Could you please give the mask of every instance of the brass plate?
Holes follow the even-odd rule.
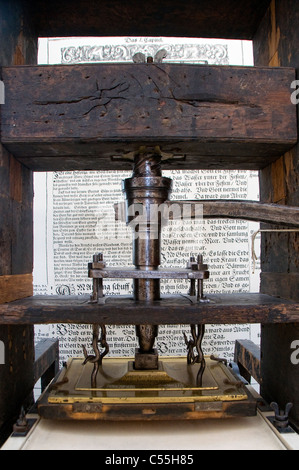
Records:
[[[83,358],[74,358],[69,360],[67,368],[62,371],[55,382],[60,384],[50,390],[48,396],[48,403],[52,404],[89,403],[116,404],[184,403],[238,401],[246,400],[248,396],[244,387],[239,385],[238,381],[226,366],[206,358],[206,368],[204,374],[202,387],[196,387],[196,377],[200,365],[187,365],[186,357],[178,357],[174,358],[160,358],[158,371],[135,371],[133,367],[133,359],[123,358],[106,358],[97,376],[97,387],[93,389],[90,385],[91,376],[93,365],[89,363],[83,366]]]

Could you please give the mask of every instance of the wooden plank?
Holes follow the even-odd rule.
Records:
[[[234,357],[234,361],[238,364],[241,374],[249,383],[252,376],[258,383],[261,383],[261,379],[260,360],[261,360],[260,353],[260,347],[255,344],[249,340],[236,340],[235,345]]]
[[[55,377],[59,370],[59,340],[55,339],[45,338],[47,339],[42,339],[36,344],[35,349],[34,376],[35,383],[41,378],[41,386],[42,392],[54,377]]]
[[[255,201],[239,200],[187,200],[183,201],[175,200],[165,201],[162,207],[179,209],[169,213],[169,219],[181,219],[184,214],[190,213],[191,218],[199,217],[202,214],[203,219],[212,218],[220,218],[239,219],[262,222],[271,223],[277,225],[299,226],[299,207],[291,207],[282,205],[261,203]],[[125,203],[119,203],[114,205],[115,219],[118,220],[126,221],[125,212]]]
[[[2,276],[22,275],[32,271],[32,195],[31,172],[12,157],[7,151],[0,141],[0,284],[4,283]],[[5,364],[0,366],[0,446],[12,431],[12,426],[20,414],[21,406],[28,406],[32,404],[34,349],[34,330],[32,325],[0,325],[0,339],[5,345]],[[36,63],[37,55],[37,38],[32,33],[33,29],[24,1],[16,0],[12,2],[0,2],[0,66],[20,65]],[[12,285],[12,291],[5,292],[6,299],[3,298],[3,284],[0,289],[0,299],[6,301],[28,295],[32,292],[32,278],[30,291],[28,281],[23,285],[23,276],[19,285]],[[17,288],[20,293],[11,297],[12,292]],[[23,292],[27,285],[29,290]]]
[[[170,159],[164,168],[262,168],[289,149],[297,142],[296,109],[290,100],[290,84],[296,76],[293,69],[275,69],[248,67],[227,67],[172,64],[102,64],[96,65],[3,68],[2,73],[6,88],[6,102],[2,115],[2,140],[6,147],[21,161],[34,170],[78,169],[107,169],[130,168],[132,163],[121,158],[138,150],[142,144],[152,149],[158,144],[163,152],[182,157]]]
[[[192,304],[186,296],[166,297],[153,303],[147,302],[137,302],[129,297],[107,297],[106,303],[101,305],[89,304],[89,296],[36,296],[6,304],[0,305],[0,324],[43,324],[60,323],[95,324],[99,323],[116,325],[161,324],[221,324],[264,323],[289,323],[299,322],[299,304],[270,296],[258,294],[209,294],[209,303]]]
[[[299,429],[299,367],[291,359],[292,352],[291,345],[299,336],[298,324],[289,324],[285,325],[263,325],[261,332],[261,345],[262,359],[261,363],[262,377],[261,392],[263,397],[268,401],[274,401],[278,403],[281,409],[285,409],[286,404],[291,401],[294,405],[290,414],[291,422]],[[298,27],[299,9],[299,2],[295,0],[272,0],[269,8],[259,27],[254,39],[254,52],[256,65],[271,65],[290,66],[298,69],[299,59],[298,49],[299,33]],[[272,295],[279,295],[298,301],[299,297],[298,285],[299,241],[298,233],[288,235],[267,233],[262,236],[262,264],[261,287],[262,291]],[[261,172],[261,200],[267,202],[275,202],[295,206],[299,206],[299,147],[297,144],[292,150],[286,153],[279,159]]]
[[[24,275],[18,275],[0,276],[0,304],[3,303],[9,302],[27,297],[31,297],[33,294],[33,278],[32,274],[26,274]]]
[[[145,1],[129,0],[125,2],[118,0],[111,2],[107,0],[91,0],[87,2],[83,0],[60,2],[56,0],[49,2],[42,2],[35,0],[27,2],[27,8],[31,7],[30,13],[34,19],[37,32],[40,37],[81,36],[149,36],[199,37],[247,39],[252,38],[267,7],[269,0],[244,0],[240,2],[232,0],[191,0],[184,2],[177,0],[167,0],[162,2],[158,0]]]
[[[240,219],[247,220],[270,223],[277,225],[299,226],[299,208],[297,207],[286,206],[275,204],[268,204],[251,201],[223,200],[211,200],[207,201],[194,201],[195,204],[203,204],[203,218],[221,218]],[[181,201],[180,204],[184,204],[187,202]]]
[[[172,152],[185,150],[186,154],[179,153],[178,158],[164,161],[163,166],[164,170],[247,170],[258,170],[263,169],[265,165],[275,161],[285,150],[285,146],[262,144],[252,144],[248,146],[236,144],[233,147],[225,142],[220,149],[219,144],[206,143],[200,144],[197,155],[193,154],[193,150],[185,144],[178,143],[167,145],[163,143],[163,149]],[[29,156],[31,144],[13,145],[15,154],[28,154],[17,159],[25,166],[35,171],[85,171],[92,170],[96,171],[117,170],[123,171],[132,170],[132,162],[112,155],[120,152],[135,151],[136,147],[129,142],[122,146],[112,142],[107,145],[86,143],[82,145],[83,156],[75,156],[64,155],[72,150],[75,154],[78,150],[78,144],[60,145],[51,146],[56,149],[60,157],[48,156],[49,150],[48,144],[34,144],[36,156]],[[247,153],[250,147],[252,151],[250,156],[241,154]],[[220,156],[219,153],[226,153]],[[239,153],[236,152],[239,147]]]

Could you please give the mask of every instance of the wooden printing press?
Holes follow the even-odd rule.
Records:
[[[114,3],[90,1],[84,8],[82,0],[74,1],[71,13],[65,3],[53,1],[47,5],[40,2],[16,0],[0,6],[3,20],[0,31],[1,79],[5,86],[5,103],[1,107],[1,200],[0,327],[2,344],[9,344],[4,365],[0,365],[0,425],[5,433],[27,401],[38,377],[33,344],[33,324],[82,323],[93,325],[93,352],[90,356],[85,349],[82,358],[72,358],[56,376],[38,402],[38,412],[45,418],[120,420],[196,419],[256,415],[257,404],[238,375],[221,359],[206,357],[201,347],[206,324],[262,323],[261,359],[257,371],[247,350],[236,361],[245,375],[256,375],[260,382],[262,396],[282,408],[291,401],[290,419],[297,426],[299,422],[298,387],[298,366],[290,361],[290,346],[298,336],[298,213],[298,178],[296,85],[298,4],[294,1],[253,1],[236,4],[230,0],[210,3],[174,2],[165,10],[161,2],[152,1],[148,9],[139,10],[134,1]],[[32,296],[32,175],[34,171],[99,170],[132,170],[132,176],[123,182],[125,205],[118,206],[116,215],[133,228],[133,268],[106,267],[104,249],[91,256],[88,272],[94,286],[90,297]],[[185,261],[185,268],[171,269],[161,265],[160,244],[167,213],[173,213],[174,203],[180,215],[185,204],[193,218],[200,206],[204,217],[256,220],[278,229],[276,233],[263,234],[261,292],[254,294],[204,294],[204,281],[209,275],[209,269],[200,253]],[[251,39],[254,45],[255,67],[238,67],[157,63],[151,59],[146,63],[61,66],[36,66],[37,37],[92,35],[99,32],[108,36],[130,34]],[[235,201],[170,201],[171,179],[162,176],[163,169],[231,169],[260,170],[261,202]],[[186,357],[160,358],[154,345],[161,324],[190,324],[190,332],[183,332],[186,345]],[[135,325],[139,344],[134,358],[110,358],[105,325]],[[133,279],[135,295],[123,298],[103,295],[104,281],[110,279]],[[161,279],[189,279],[189,290],[175,297],[162,297],[159,288]],[[51,363],[39,369],[41,376]],[[284,228],[293,228],[285,235]]]
[[[162,176],[161,166],[162,156],[157,147],[152,154],[142,147],[142,153],[138,152],[133,156],[133,176],[123,181],[123,190],[126,199],[125,218],[129,225],[133,222],[133,268],[107,267],[102,253],[95,254],[89,266],[89,275],[93,280],[93,290],[90,303],[102,309],[107,307],[116,319],[118,310],[136,311],[136,332],[139,344],[133,359],[123,358],[106,358],[109,352],[105,323],[94,324],[92,342],[94,354],[89,355],[84,345],[85,360],[72,358],[39,402],[40,415],[48,418],[99,419],[141,419],[145,415],[160,419],[197,418],[208,416],[222,417],[237,414],[248,416],[255,413],[256,406],[255,402],[232,372],[219,360],[205,359],[202,349],[202,342],[205,330],[205,324],[191,324],[191,339],[184,333],[187,354],[185,358],[159,358],[155,343],[158,333],[160,309],[177,312],[180,317],[180,311],[192,306],[198,309],[202,303],[215,302],[204,295],[203,283],[209,276],[208,266],[203,262],[202,255],[190,258],[184,269],[161,268],[161,232],[169,216],[183,217],[187,212],[180,214],[183,203],[168,201],[172,184],[171,179]],[[134,288],[133,297],[104,296],[104,279],[133,279]],[[181,296],[160,296],[160,279],[190,279],[190,290]],[[144,309],[144,324],[140,324],[140,313]],[[196,203],[192,203],[193,214],[196,214]],[[148,322],[151,317],[157,317],[156,322]]]

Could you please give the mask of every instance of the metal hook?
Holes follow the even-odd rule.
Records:
[[[202,379],[205,368],[205,361],[203,352],[202,347],[202,343],[205,331],[205,325],[199,324],[196,332],[196,325],[191,325],[191,331],[192,339],[188,340],[185,332],[183,333],[188,352],[187,357],[187,362],[189,365],[193,365],[198,362],[200,366],[197,376],[197,386],[202,387]],[[197,355],[195,353],[194,349],[196,349]]]
[[[99,368],[102,363],[103,358],[108,354],[109,350],[109,346],[106,340],[106,329],[105,325],[99,325],[95,324],[97,325],[93,325],[93,337],[92,344],[93,350],[95,354],[93,355],[88,355],[86,347],[83,344],[83,351],[85,359],[83,365],[89,362],[95,365],[94,366],[91,378],[91,384],[92,388],[96,388],[96,378]],[[100,343],[102,348],[105,350],[101,353],[97,344]],[[99,340],[99,330],[101,327],[101,336]]]

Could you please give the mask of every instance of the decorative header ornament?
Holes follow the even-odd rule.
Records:
[[[169,44],[136,43],[132,44],[117,45],[77,46],[79,47],[72,46],[61,48],[62,64],[70,64],[104,62],[132,62],[134,54],[141,53],[147,56],[155,57],[161,48],[166,51],[167,55],[163,62],[181,63],[180,62],[188,63],[222,65],[229,65],[228,46],[219,44],[214,45],[208,44]]]

